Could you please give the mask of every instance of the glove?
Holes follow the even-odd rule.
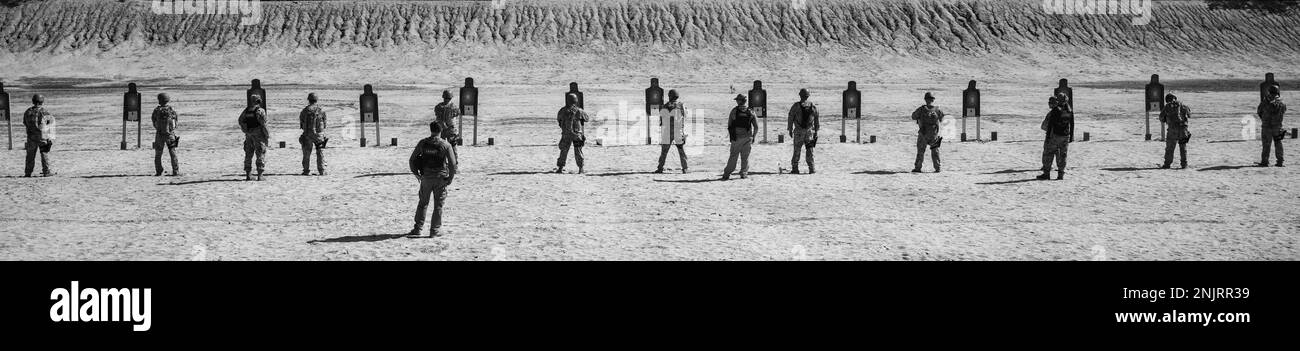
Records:
[[[172,136],[170,141],[167,143],[169,147],[174,148],[178,147],[180,138],[178,137],[180,136]]]
[[[321,142],[316,144],[317,147],[320,148],[325,148],[329,140],[329,138],[327,137],[322,137],[322,141]]]

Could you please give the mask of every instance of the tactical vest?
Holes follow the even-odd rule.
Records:
[[[806,104],[800,103],[800,113],[799,117],[796,122],[796,123],[800,128],[805,129],[811,128],[812,124],[812,118],[815,112],[815,107],[811,104]]]
[[[429,140],[427,139],[420,142],[418,158],[418,164],[421,169],[432,170],[443,170],[445,167],[444,161],[447,156],[443,154],[443,150],[439,148],[436,140]]]
[[[174,113],[169,106],[162,106],[157,109],[158,115],[159,113],[159,118],[153,120],[154,127],[158,133],[167,133],[172,113]]]
[[[747,130],[750,129],[751,124],[754,118],[753,114],[746,108],[736,107],[736,116],[729,128],[743,128]]]
[[[259,121],[257,117],[256,110],[250,110],[246,109],[241,117],[243,123],[246,127],[246,128],[251,130],[256,129],[262,127],[262,125]]]

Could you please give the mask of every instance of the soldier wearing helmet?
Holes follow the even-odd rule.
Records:
[[[309,103],[300,113],[300,127],[302,133],[299,139],[302,150],[302,175],[310,175],[310,163],[312,154],[314,149],[316,156],[318,175],[326,175],[326,163],[323,150],[326,146],[329,139],[325,134],[327,126],[327,115],[317,103],[318,99],[315,93],[309,93],[307,99]]]
[[[24,177],[30,177],[34,169],[36,156],[39,152],[42,169],[41,176],[46,177],[54,175],[51,169],[51,163],[48,155],[55,139],[55,118],[43,107],[44,97],[38,93],[32,97],[33,106],[26,110],[24,114],[24,125],[26,129],[27,139],[25,145],[26,155]]]
[[[557,167],[553,172],[558,173],[563,173],[563,169],[566,164],[570,147],[574,149],[574,158],[580,174],[584,174],[584,160],[582,150],[585,143],[584,127],[589,118],[585,111],[577,105],[578,99],[576,94],[568,93],[566,97],[566,106],[559,110],[557,114],[557,121],[562,133],[561,139],[559,143],[560,154],[557,160]]]
[[[251,95],[247,108],[240,114],[239,123],[241,131],[245,134],[244,149],[244,162],[245,180],[252,180],[251,171],[256,157],[257,180],[262,182],[265,165],[264,157],[269,145],[269,134],[265,109],[261,108],[262,97],[258,95]]]
[[[456,104],[452,102],[452,93],[448,90],[444,90],[441,95],[443,101],[435,106],[435,114],[436,122],[441,124],[441,137],[447,141],[454,149],[463,142],[456,126],[456,120],[460,112]]]
[[[1175,147],[1179,148],[1180,156],[1180,168],[1185,169],[1187,166],[1187,154],[1186,147],[1191,135],[1188,129],[1188,122],[1190,115],[1190,109],[1181,103],[1174,94],[1167,94],[1165,98],[1166,103],[1162,108],[1160,115],[1160,121],[1166,124],[1167,128],[1166,133],[1166,145],[1162,169],[1170,169],[1173,161],[1173,155]]]
[[[1284,159],[1282,141],[1285,135],[1285,130],[1282,126],[1284,115],[1286,111],[1286,106],[1281,100],[1278,85],[1268,86],[1267,93],[1267,101],[1261,102],[1257,110],[1257,114],[1262,122],[1261,134],[1262,150],[1260,163],[1256,166],[1267,167],[1270,153],[1270,146],[1274,146],[1276,150],[1276,167],[1284,167]]]
[[[1058,171],[1057,179],[1062,181],[1068,153],[1068,148],[1074,125],[1074,119],[1067,94],[1057,93],[1048,102],[1052,109],[1039,127],[1046,132],[1042,157],[1043,163],[1042,170],[1043,174],[1037,177],[1038,180],[1050,180],[1050,169],[1054,160]]]
[[[179,167],[176,149],[179,142],[179,138],[176,133],[178,122],[178,115],[169,104],[171,98],[165,93],[160,93],[157,97],[159,105],[152,113],[151,121],[156,131],[153,146],[155,153],[154,161],[155,169],[155,176],[161,176],[164,170],[162,160],[162,156],[164,148],[168,151],[172,170],[172,176],[179,176]]]

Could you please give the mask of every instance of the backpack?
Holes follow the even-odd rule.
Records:
[[[811,104],[804,104],[800,104],[800,117],[797,122],[797,125],[801,128],[806,129],[811,127],[812,121],[812,117],[815,112],[815,107]]]
[[[1073,119],[1073,112],[1061,109],[1049,127],[1049,131],[1054,135],[1061,136],[1068,136],[1072,135]]]

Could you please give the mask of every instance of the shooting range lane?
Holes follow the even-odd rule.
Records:
[[[1012,183],[1031,178],[1040,163],[1042,115],[1051,84],[980,81],[985,130],[998,130],[1004,143],[944,143],[944,174],[905,175],[914,154],[915,125],[908,117],[926,90],[935,92],[937,105],[957,117],[965,81],[902,85],[857,80],[863,97],[863,135],[879,135],[879,144],[821,143],[816,176],[770,176],[789,162],[789,144],[756,145],[752,158],[752,180],[714,182],[725,161],[725,114],[734,104],[730,85],[746,91],[753,79],[719,83],[672,81],[687,109],[704,109],[703,126],[688,137],[692,174],[652,175],[659,146],[587,147],[588,176],[540,174],[554,165],[558,132],[554,119],[567,83],[500,85],[478,78],[483,117],[479,133],[497,136],[497,147],[461,147],[462,175],[451,188],[446,215],[448,237],[435,240],[386,240],[409,229],[416,183],[405,173],[410,141],[425,137],[441,90],[458,86],[459,78],[441,85],[393,89],[377,84],[385,120],[383,135],[402,139],[398,147],[357,148],[355,143],[330,143],[330,177],[288,176],[300,170],[301,153],[296,149],[297,117],[308,92],[317,92],[330,117],[329,134],[341,137],[345,120],[356,120],[358,86],[269,87],[272,137],[288,134],[289,149],[271,149],[267,155],[269,178],[264,182],[239,182],[242,136],[235,125],[246,85],[218,89],[154,88],[141,84],[145,98],[166,90],[180,116],[182,178],[136,177],[152,173],[151,149],[119,151],[122,87],[47,93],[49,110],[60,118],[60,139],[53,154],[59,178],[3,180],[0,191],[29,206],[0,208],[0,256],[15,259],[190,259],[196,245],[203,245],[209,259],[628,259],[790,259],[799,251],[813,259],[939,260],[944,259],[1089,259],[1094,246],[1104,246],[1110,259],[1298,259],[1291,184],[1296,168],[1239,168],[1258,154],[1257,142],[1206,143],[1239,138],[1241,111],[1254,111],[1254,92],[1189,92],[1178,95],[1193,108],[1192,170],[1159,172],[1147,170],[1159,161],[1160,145],[1142,142],[1141,80],[1135,88],[1110,89],[1075,86],[1076,105],[1096,140],[1123,140],[1079,144],[1071,149],[1069,181]],[[781,106],[769,134],[784,133],[785,112],[800,87],[808,87],[829,122],[837,118],[844,80],[815,84],[764,81],[770,106]],[[618,84],[580,83],[593,118],[616,116],[620,100],[639,116],[648,76]],[[17,150],[0,155],[0,177],[20,176],[22,153]],[[32,91],[7,83],[14,109],[26,109]],[[823,123],[822,135],[839,135],[839,123]],[[1176,216],[1159,209],[1169,207],[1187,209]],[[146,98],[142,110],[157,106]],[[1171,87],[1177,78],[1161,75]]]

